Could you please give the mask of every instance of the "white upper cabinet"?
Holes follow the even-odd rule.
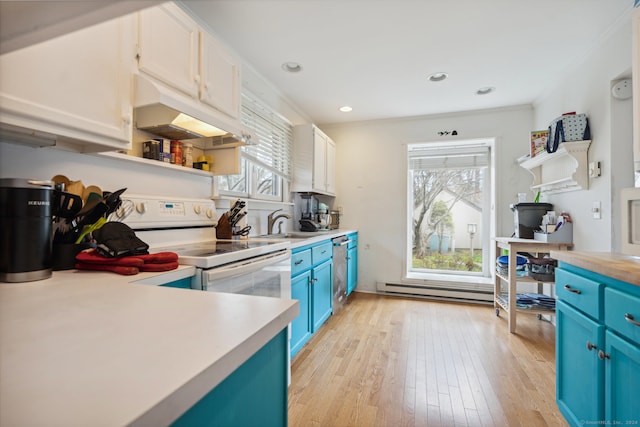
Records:
[[[241,90],[240,69],[239,60],[233,55],[221,44],[207,33],[201,32],[200,44],[201,58],[201,70],[202,74],[201,85],[201,100],[209,105],[234,118],[240,118],[240,96]]]
[[[138,62],[139,70],[195,98],[198,98],[199,84],[198,58],[199,50],[199,28],[189,16],[173,3],[168,3],[163,5],[146,9],[139,13],[138,32]]]
[[[292,187],[292,191],[299,192],[311,192],[328,195],[335,195],[335,143],[319,129],[313,125],[300,125],[294,127],[294,175]]]
[[[174,3],[168,3],[163,5],[143,10],[139,14],[139,40],[138,51],[139,71],[146,74],[235,119],[240,117],[240,96],[241,86],[239,61],[227,48],[198,26],[194,20]]]
[[[132,116],[131,93],[131,71],[135,64],[133,60],[134,20],[129,16],[113,20],[37,44],[0,55],[0,140],[7,142],[26,142],[38,145],[53,145],[83,152],[91,152],[126,149],[130,149]]]

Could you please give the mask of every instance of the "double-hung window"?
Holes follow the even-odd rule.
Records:
[[[221,195],[240,196],[256,199],[282,201],[284,184],[290,180],[291,170],[291,156],[293,141],[293,134],[292,125],[285,119],[256,98],[244,92],[242,98],[242,124],[253,130],[257,137],[257,143],[241,147],[241,172],[237,175],[220,176],[218,180],[218,190]]]

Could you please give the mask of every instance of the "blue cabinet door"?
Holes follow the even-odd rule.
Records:
[[[332,312],[332,298],[333,276],[333,263],[331,258],[330,260],[321,264],[313,269],[312,280],[312,332],[318,330],[323,323],[328,319]]]
[[[288,426],[288,400],[287,375],[288,369],[287,350],[287,329],[285,328],[263,347],[174,422],[171,427],[235,427],[239,426],[284,427]]]
[[[556,310],[557,325],[556,332],[556,399],[560,410],[570,425],[577,427],[583,425],[584,421],[596,421],[604,419],[604,367],[598,357],[598,352],[604,344],[604,327],[561,301],[558,300]],[[589,348],[589,344],[596,347]]]
[[[292,299],[298,300],[300,309],[299,315],[291,322],[291,339],[290,346],[291,358],[295,355],[310,338],[312,331],[311,327],[310,304],[310,294],[311,272],[310,270],[291,279],[291,287]]]
[[[607,425],[621,425],[633,423],[637,425],[640,420],[640,405],[637,400],[640,395],[640,348],[610,331],[606,331],[606,357],[604,361],[606,368],[606,389],[608,393],[606,400],[606,415]]]
[[[357,285],[358,275],[357,269],[358,263],[358,250],[356,246],[347,250],[347,296],[355,289]]]

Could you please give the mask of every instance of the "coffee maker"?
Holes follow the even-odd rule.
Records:
[[[303,194],[299,196],[307,202],[302,204],[302,209],[301,218],[299,222],[301,231],[318,231],[321,227],[320,223],[317,220],[316,212],[317,200],[313,195],[309,194]]]

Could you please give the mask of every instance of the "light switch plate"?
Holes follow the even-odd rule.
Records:
[[[597,201],[599,202],[593,202],[592,209],[592,213],[593,219],[601,219],[601,202]]]

